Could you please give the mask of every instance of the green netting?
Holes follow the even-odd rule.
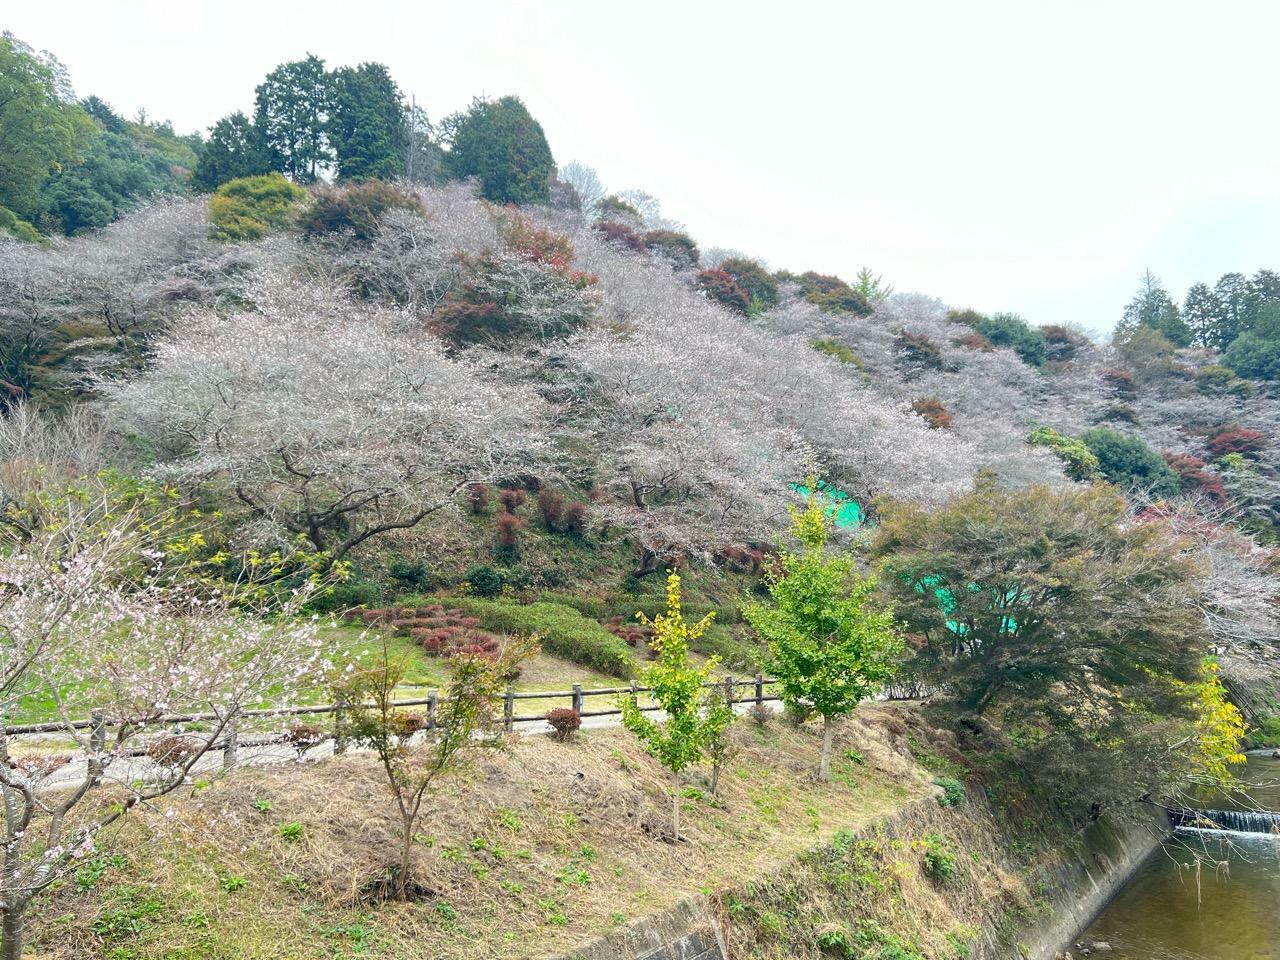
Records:
[[[833,518],[836,527],[843,529],[862,526],[866,518],[862,506],[846,491],[840,489],[824,481],[818,481],[817,492],[820,498],[825,501],[824,512]],[[814,492],[804,483],[790,483],[789,488],[806,498]]]
[[[931,587],[943,614],[951,614],[959,604],[950,588],[939,586],[943,581],[941,575],[928,575],[916,582],[914,589],[922,594]],[[946,620],[946,628],[961,637],[968,632],[968,626],[956,620]],[[1000,632],[1009,633],[1017,630],[1017,622],[1012,616],[1004,615],[1001,620]],[[1016,602],[1020,593],[1020,589],[1014,588],[1005,592],[1002,598],[1003,605],[1010,605]],[[985,589],[978,584],[972,583],[966,587],[970,593],[981,593]]]
[[[844,529],[874,524],[866,517],[862,506],[846,491],[824,481],[818,481],[817,494],[824,503],[824,512],[833,519],[836,527]],[[943,579],[940,575],[934,574],[920,579],[914,586],[915,591],[922,593],[931,587],[943,614],[950,614],[959,606],[955,597],[949,587],[941,586]],[[960,637],[968,632],[968,626],[956,620],[948,619],[945,626]],[[1000,630],[1003,634],[1017,630],[1017,621],[1006,614],[1002,618]],[[804,497],[810,496],[813,492],[806,483],[790,483],[789,488]],[[1017,587],[1005,592],[1001,602],[1007,606],[1016,602],[1020,593]],[[970,583],[967,588],[970,593],[982,593],[984,588],[978,584]]]

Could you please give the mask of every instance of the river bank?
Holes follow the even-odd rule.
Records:
[[[1280,838],[1264,833],[1199,828],[1182,830],[1148,857],[1131,880],[1081,937],[1083,943],[1104,942],[1112,948],[1108,955],[1116,960],[1273,960],[1280,955]],[[1280,762],[1264,751],[1251,755],[1241,780],[1253,785],[1244,793],[1222,798],[1215,806],[1245,811],[1280,810]]]

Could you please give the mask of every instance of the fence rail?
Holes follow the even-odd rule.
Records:
[[[246,720],[279,717],[299,717],[331,714],[335,716],[334,730],[319,741],[334,739],[336,754],[346,750],[342,715],[371,705],[328,704],[249,709],[241,711],[224,727],[223,738],[209,745],[208,752],[222,750],[224,767],[234,766],[238,749],[290,742],[286,733],[247,739],[241,737],[241,727]],[[516,714],[515,703],[524,700],[567,700],[582,718],[616,716],[623,711],[618,707],[589,710],[584,708],[588,699],[650,693],[653,689],[633,683],[627,686],[585,689],[578,683],[568,690],[546,691],[516,691],[512,685],[493,701],[501,705],[502,713],[494,718],[510,733],[517,724],[545,722],[545,714]],[[62,733],[79,730],[89,730],[91,743],[99,751],[105,749],[108,729],[120,723],[97,710],[88,719],[4,726],[2,731],[7,737]],[[779,697],[765,690],[777,682],[759,674],[751,678],[740,679],[730,676],[703,684],[706,689],[722,689],[730,704],[760,704],[779,701]],[[217,713],[164,714],[138,725],[157,730],[179,728],[184,724],[224,721]],[[441,699],[437,691],[429,689],[426,696],[395,701],[394,709],[427,707],[424,729],[434,729]],[[141,746],[120,751],[120,755],[134,757],[147,756],[147,749]],[[660,711],[661,706],[640,704],[641,711]],[[739,696],[739,690],[750,687],[749,696]]]

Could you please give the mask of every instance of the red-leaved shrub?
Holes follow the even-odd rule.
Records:
[[[527,501],[527,491],[516,488],[506,488],[501,490],[499,495],[504,507],[507,512],[512,513]]]
[[[594,229],[601,234],[607,241],[634,252],[647,252],[648,248],[643,237],[631,228],[625,224],[614,221],[602,221],[595,224]]]
[[[1266,435],[1260,431],[1244,428],[1238,425],[1232,425],[1221,429],[1207,441],[1207,448],[1211,455],[1218,458],[1231,454],[1250,456],[1258,454],[1266,445]]]
[[[1113,390],[1117,395],[1126,397],[1134,395],[1135,390],[1135,383],[1133,375],[1128,371],[1118,368],[1110,368],[1103,371],[1100,376],[1103,384]]]
[[[528,524],[525,519],[510,513],[503,513],[498,516],[496,521],[498,546],[503,550],[512,553],[518,551],[520,531]]]
[[[912,402],[911,407],[912,411],[922,418],[932,428],[947,428],[952,424],[953,420],[951,413],[947,410],[939,398],[935,397],[923,397]]]
[[[1211,471],[1204,460],[1189,454],[1177,454],[1166,452],[1161,455],[1179,477],[1181,489],[1185,492],[1204,494],[1216,502],[1225,502],[1229,497],[1221,478]]]
[[[487,484],[477,482],[469,484],[466,490],[466,498],[473,514],[482,514],[487,511],[490,501],[490,489]]]
[[[749,296],[730,274],[721,270],[702,270],[697,275],[697,285],[704,295],[739,313],[747,314],[750,304]]]
[[[572,708],[555,708],[547,712],[545,718],[547,722],[553,729],[553,737],[559,742],[567,742],[581,726],[581,717],[578,711]]]
[[[547,529],[553,532],[559,531],[563,525],[565,513],[565,500],[562,494],[549,488],[544,488],[538,493],[537,504]]]
[[[582,503],[573,503],[566,508],[564,521],[566,532],[580,538],[586,535],[589,517],[587,505]]]

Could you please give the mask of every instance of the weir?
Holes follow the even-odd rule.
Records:
[[[1280,835],[1280,812],[1263,811],[1176,808],[1168,810],[1171,824],[1176,828],[1210,830],[1254,834],[1269,834]]]

